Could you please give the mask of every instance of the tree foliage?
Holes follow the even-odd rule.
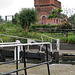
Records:
[[[12,19],[12,23],[15,24],[19,23],[18,22],[18,15],[20,14],[16,13]]]
[[[56,10],[52,9],[54,10],[50,11],[50,16],[49,14],[48,19],[53,18],[55,18],[60,17],[60,13],[63,11],[59,8]]]
[[[73,15],[72,16],[68,18],[68,21],[75,26],[75,14]]]
[[[22,10],[20,12],[15,14],[12,20],[12,23],[16,24],[20,24],[24,30],[25,29],[28,28],[29,30],[29,28],[31,24],[31,23],[35,23],[37,20],[37,12],[33,7],[32,9],[28,8],[22,8]]]
[[[22,28],[26,29],[26,28],[30,29],[29,28],[31,24],[31,23],[35,23],[37,20],[37,12],[33,7],[32,9],[28,8],[23,8],[19,13],[19,18],[18,16],[19,20],[20,25],[21,23]]]
[[[61,13],[61,18],[68,17],[66,14]]]

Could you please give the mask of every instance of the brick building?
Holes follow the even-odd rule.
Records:
[[[38,12],[38,17],[37,15],[39,22],[38,20],[37,24],[58,24],[62,22],[61,19],[55,18],[47,19],[48,15],[49,15],[51,10],[54,9],[61,8],[61,2],[60,2],[57,0],[34,0],[34,4],[35,8]]]

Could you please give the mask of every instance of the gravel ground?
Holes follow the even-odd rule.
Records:
[[[51,75],[75,75],[75,65],[63,64],[52,64],[51,63],[50,68]],[[48,74],[47,70],[47,66],[45,65],[41,65],[43,66],[36,67],[29,69],[27,69],[27,73],[29,73],[26,75],[48,75],[47,72]],[[11,64],[7,65],[0,65],[0,73],[3,73],[8,72],[14,70],[15,70],[15,64]],[[23,68],[23,63],[20,63],[19,66],[19,68]],[[24,74],[24,71],[20,71],[19,74]],[[35,64],[32,64],[28,63],[27,66],[30,66]]]

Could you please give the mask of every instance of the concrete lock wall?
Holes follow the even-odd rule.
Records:
[[[75,44],[71,44],[65,43],[60,43],[60,50],[75,50]],[[53,45],[53,49],[56,49],[56,44],[55,43],[51,44]]]

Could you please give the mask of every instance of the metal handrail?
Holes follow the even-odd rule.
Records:
[[[3,44],[3,41],[0,37],[0,39]]]
[[[30,39],[32,38],[28,38],[16,36],[10,35],[0,34],[2,36],[7,36],[15,38],[24,39]],[[41,41],[43,40],[33,39],[36,41]]]
[[[0,63],[0,65],[12,63],[17,61],[15,60],[11,60],[11,61]],[[22,61],[20,60],[22,59],[18,60],[18,61]]]
[[[44,36],[51,39],[51,44],[52,42],[52,38],[54,40],[58,40],[54,38],[43,34],[41,36],[43,43],[44,41],[43,40],[43,36]]]
[[[30,43],[18,44],[14,44],[4,45],[0,45],[0,47],[11,47],[22,46],[31,45],[35,45],[46,44],[50,44],[51,46],[51,43],[49,42],[44,42],[40,43]]]
[[[46,35],[42,34],[41,36],[42,42],[44,42],[43,37],[44,36],[51,39],[51,43],[52,45],[52,40],[58,41],[57,42],[56,44],[58,52],[60,48],[60,43],[59,39],[56,39],[52,37],[50,37]],[[43,46],[44,45],[40,46],[43,47]],[[51,47],[52,47],[52,46],[51,45]]]
[[[5,43],[0,43],[0,45],[5,45],[8,44],[6,45],[13,44],[17,44],[17,42],[7,42]]]
[[[16,70],[5,73],[0,74],[1,75],[6,75],[12,73],[16,73],[14,72],[21,71],[27,69],[29,69],[35,67],[42,65],[49,63],[53,62],[52,61],[52,58],[50,61],[41,63],[34,65],[24,68],[23,68]]]
[[[15,46],[16,48],[16,60],[11,61],[5,63],[1,63],[1,66],[3,64],[12,63],[10,62],[15,62],[16,61],[16,70],[5,73],[0,74],[1,75],[5,75],[13,73],[17,72],[16,73],[16,75],[18,75],[18,71],[24,70],[25,71],[25,75],[27,75],[27,70],[25,70],[31,68],[45,64],[47,64],[48,74],[49,75],[50,75],[49,63],[52,62],[52,57],[49,61],[48,56],[48,49],[47,45],[49,44],[51,47],[51,43],[49,42],[43,42],[41,43],[30,43],[22,44],[18,44],[4,45],[0,45],[0,47],[11,47]],[[26,61],[25,58],[26,60],[25,51],[25,46],[30,45],[42,45],[40,44],[45,44],[46,46],[46,62],[40,63],[32,66],[26,67]],[[23,46],[23,50],[24,58],[24,68],[18,69],[18,60],[19,62],[18,57],[18,46]]]

